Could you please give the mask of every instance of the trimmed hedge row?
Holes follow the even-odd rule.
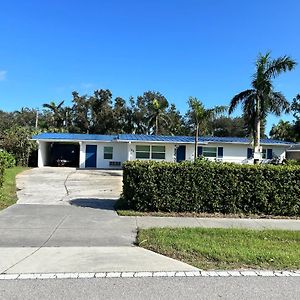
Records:
[[[127,204],[129,208],[140,211],[192,212],[262,214],[271,215],[300,216],[300,166],[247,165],[201,161],[194,163],[188,162],[178,163],[143,161],[124,162],[123,169],[123,191],[122,198]]]

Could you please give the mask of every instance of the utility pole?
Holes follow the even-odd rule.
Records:
[[[36,130],[38,127],[38,123],[39,113],[38,109],[36,109],[36,112],[35,125]]]

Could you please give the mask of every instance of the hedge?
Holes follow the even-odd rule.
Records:
[[[5,169],[3,161],[0,160],[0,187],[2,187],[3,183],[4,169]]]
[[[243,165],[202,161],[195,163],[187,162],[179,163],[140,161],[124,162],[123,169],[123,191],[122,198],[129,208],[140,211],[190,212],[199,212],[233,214],[237,213],[294,216],[300,216],[300,166],[248,165]]]

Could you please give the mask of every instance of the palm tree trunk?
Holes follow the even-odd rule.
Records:
[[[195,142],[194,157],[194,162],[195,162],[197,158],[198,148],[198,142],[199,128],[199,124],[196,124],[195,135]]]
[[[155,131],[156,135],[158,135],[158,131],[159,133],[158,128],[158,116],[156,116],[155,123]]]
[[[257,97],[256,104],[256,114],[255,118],[254,141],[254,153],[261,153],[260,144],[260,134],[261,128],[260,111],[260,101],[259,97]],[[259,160],[255,159],[254,158],[254,163],[257,164],[259,163]]]

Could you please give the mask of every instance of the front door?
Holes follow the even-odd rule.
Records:
[[[96,168],[97,164],[97,145],[86,145],[86,154],[85,167],[88,168]]]
[[[176,156],[176,160],[177,162],[184,161],[186,158],[186,146],[184,145],[182,145],[177,148]]]

